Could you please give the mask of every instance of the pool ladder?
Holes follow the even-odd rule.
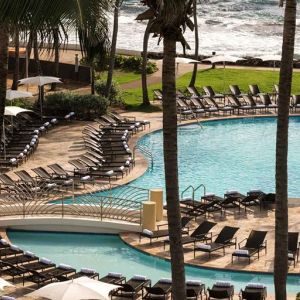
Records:
[[[192,201],[196,200],[195,199],[195,194],[199,189],[203,188],[203,194],[205,197],[206,193],[206,188],[204,184],[201,184],[195,188],[193,187],[195,186],[190,185],[184,190],[182,191],[181,195],[181,199],[183,199],[185,194],[186,193],[190,191],[192,192]]]
[[[151,170],[153,170],[154,162],[153,156],[151,152],[152,151],[150,151],[145,147],[141,145],[136,145],[133,150],[133,156],[135,160],[136,152],[138,149],[140,153],[148,159],[150,167],[151,167]]]

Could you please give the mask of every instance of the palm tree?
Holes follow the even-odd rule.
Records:
[[[180,41],[184,47],[188,46],[183,36],[184,28],[187,26],[193,29],[193,25],[189,18],[192,12],[192,1],[174,0],[165,1],[161,0],[145,0],[141,2],[150,8],[138,16],[139,20],[154,20],[149,31],[163,38],[164,59],[163,60],[162,82],[163,96],[163,136],[164,154],[165,174],[166,190],[167,212],[169,230],[172,278],[172,295],[174,300],[182,300],[186,299],[185,275],[184,264],[184,256],[181,237],[180,210],[179,199],[177,145],[177,121],[176,98],[175,64],[176,50],[176,42]]]
[[[114,6],[114,15],[113,32],[112,36],[111,45],[110,57],[108,73],[106,87],[106,95],[108,99],[111,91],[112,82],[114,69],[115,64],[115,60],[117,41],[118,33],[118,29],[119,23],[118,25],[119,17],[119,12],[123,2],[123,0],[116,0]]]
[[[15,53],[15,64],[13,76],[13,81],[11,89],[13,90],[17,90],[18,88],[18,84],[20,69],[20,51],[19,34],[19,30],[17,25],[14,31],[14,35]]]
[[[61,24],[74,28],[78,23],[84,31],[90,20],[103,20],[106,16],[111,7],[110,0],[87,0],[83,1],[73,0],[54,0],[50,1],[46,0],[17,0],[13,1],[7,0],[1,0],[0,3],[0,53],[0,83],[0,121],[2,120],[4,111],[7,74],[7,54],[8,36],[5,24],[19,24],[20,29],[25,35],[29,32],[43,32],[42,38],[46,38],[52,30]],[[2,133],[0,129],[0,138]],[[33,35],[33,41],[35,38]]]
[[[297,0],[286,0],[284,19],[284,25],[282,51],[282,56],[280,72],[279,85],[278,118],[277,125],[276,154],[276,199],[275,222],[275,246],[274,277],[276,300],[286,300],[286,285],[288,266],[288,179],[287,168],[288,146],[289,103],[290,99],[293,68],[293,62],[296,24],[296,14]],[[283,0],[279,3],[283,6]]]
[[[147,69],[148,49],[148,44],[150,33],[150,29],[152,25],[153,20],[149,20],[144,34],[143,46],[142,65],[141,72],[142,88],[143,102],[143,106],[148,106],[151,104],[150,103],[147,86]]]
[[[199,59],[199,32],[198,28],[197,11],[197,0],[193,0],[193,17],[195,29],[194,28],[195,40],[195,54],[194,59],[197,60]],[[195,85],[198,69],[198,64],[196,63],[195,62],[191,79],[189,86],[192,87]]]

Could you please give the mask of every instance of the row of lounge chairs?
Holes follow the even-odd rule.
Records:
[[[69,160],[69,163],[73,166],[73,170],[67,170],[58,164],[50,164],[48,170],[43,167],[39,167],[32,169],[36,176],[34,176],[23,170],[14,173],[21,179],[16,181],[6,174],[0,174],[0,181],[2,182],[1,189],[6,191],[19,193],[24,191],[28,192],[49,193],[59,190],[66,190],[75,188],[79,185],[87,183],[94,183],[95,179],[109,180],[116,179],[128,174],[134,165],[134,160],[128,142],[130,138],[138,129],[140,130],[151,124],[148,121],[128,121],[122,119],[119,125],[101,125],[97,128],[89,124],[83,131],[84,140],[86,152],[76,159]],[[130,125],[134,122],[136,125]],[[114,116],[119,117],[115,113]]]
[[[200,201],[190,198],[184,198],[180,200],[181,208],[181,213],[187,216],[196,218],[203,216],[208,216],[209,214],[219,212],[221,215],[226,214],[227,209],[238,209],[240,213],[242,207],[246,213],[248,207],[259,206],[261,209],[268,206],[270,204],[275,204],[275,194],[269,193],[267,194],[259,190],[249,190],[246,195],[242,194],[237,191],[227,191],[223,197],[218,196],[214,194],[206,194],[201,197]]]
[[[204,220],[190,234],[188,225],[192,218],[183,217],[181,221],[182,223],[182,242],[183,246],[189,245],[193,244],[194,257],[195,259],[197,253],[200,252],[208,253],[209,259],[211,258],[211,254],[217,251],[222,251],[224,256],[226,248],[233,246],[236,248],[232,254],[232,263],[234,263],[234,258],[247,258],[250,265],[251,261],[251,258],[255,258],[259,259],[262,250],[267,251],[267,241],[265,240],[267,233],[267,231],[252,230],[247,238],[244,239],[238,243],[235,235],[239,228],[230,226],[224,226],[220,232],[216,235],[212,234],[211,230],[216,224],[216,223]],[[293,262],[294,268],[299,258],[299,232],[289,232],[289,254],[288,258],[290,262]],[[140,233],[140,242],[142,238],[148,238],[151,244],[153,239],[163,238],[164,250],[169,243],[168,235],[169,236],[168,230],[158,230],[153,232],[146,229]]]
[[[38,258],[33,252],[25,251],[14,245],[10,245],[5,239],[0,239],[0,266],[1,274],[11,278],[14,283],[16,278],[21,278],[23,285],[27,282],[34,282],[38,287],[56,281],[64,281],[86,276],[93,279],[112,284],[121,286],[111,293],[111,299],[118,298],[136,299],[141,295],[143,299],[167,299],[172,290],[172,283],[171,279],[165,278],[161,279],[151,287],[151,280],[144,276],[136,275],[128,280],[120,273],[112,272],[99,279],[99,273],[92,269],[84,268],[77,272],[75,268],[65,264],[60,264],[57,266],[51,260],[44,258]],[[232,284],[227,282],[216,282],[211,288],[205,289],[205,284],[197,280],[187,280],[186,287],[187,299],[202,299],[202,295],[219,299],[229,298],[230,300],[234,293],[234,288]],[[247,298],[250,292],[250,296],[257,295],[258,289],[263,297],[261,299],[265,299],[266,295],[266,288],[261,285],[259,286],[252,283],[247,285],[244,291],[241,291],[242,299],[259,299],[261,298]]]
[[[204,86],[203,89],[205,94],[200,93],[198,89],[194,87],[187,87],[186,92],[177,91],[177,103],[178,113],[181,118],[197,118],[200,116],[209,116],[212,114],[219,114],[220,112],[224,114],[247,113],[259,111],[262,112],[266,112],[271,109],[276,111],[278,107],[277,105],[277,101],[279,93],[279,89],[278,85],[274,85],[274,92],[270,93],[262,93],[257,85],[249,85],[249,89],[248,93],[242,93],[238,85],[229,85],[230,93],[226,94],[217,94],[211,86]],[[296,111],[300,106],[300,95],[292,95],[290,105],[290,109]],[[159,90],[154,90],[155,99],[159,99],[162,100],[162,92]]]
[[[5,132],[4,140],[2,140],[2,146],[0,152],[0,167],[3,171],[13,167],[17,167],[24,162],[33,154],[37,147],[39,142],[39,137],[47,132],[54,126],[59,122],[56,118],[48,118],[42,119],[36,114],[32,112],[24,112],[19,114],[15,117],[5,117],[5,124],[4,128]]]

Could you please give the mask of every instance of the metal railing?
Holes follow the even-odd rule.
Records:
[[[145,147],[141,145],[138,144],[134,147],[133,151],[133,155],[135,159],[135,155],[137,150],[144,156],[148,159],[150,167],[151,167],[151,170],[153,170],[154,162],[153,156],[151,152],[152,151],[150,151]]]
[[[142,201],[148,200],[149,196],[149,190],[138,188],[128,185],[123,186],[107,184],[100,184],[86,184],[80,188],[62,189],[56,186],[44,185],[35,186],[31,185],[16,185],[4,188],[0,196],[0,217],[15,216],[29,217],[38,216],[57,216],[64,217],[69,216],[94,218],[100,220],[119,220],[139,224],[141,224],[142,218]]]

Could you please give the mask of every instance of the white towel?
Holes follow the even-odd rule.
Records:
[[[91,179],[91,176],[88,175],[86,176],[81,177],[82,182],[83,181],[86,181]]]
[[[109,175],[112,175],[114,174],[114,171],[112,170],[108,171],[104,174],[111,176]]]
[[[29,251],[25,251],[24,254],[24,255],[32,257],[35,257],[35,254],[33,252]]]
[[[73,269],[73,267],[67,264],[62,263],[58,265],[58,268],[62,269],[69,270]]]
[[[153,236],[153,231],[147,229],[143,229],[143,234],[150,236]]]
[[[108,275],[109,277],[120,278],[122,277],[122,273],[113,272],[109,272]]]
[[[232,253],[239,255],[249,255],[249,251],[245,249],[239,249],[237,250],[236,250]]]
[[[261,289],[265,288],[265,285],[260,283],[249,283],[245,286],[249,288]]]
[[[40,259],[40,262],[48,265],[53,263],[52,262],[50,259],[48,259],[43,257],[43,258]]]
[[[21,249],[16,245],[13,245],[13,244],[9,247],[13,250],[18,251]]]
[[[186,283],[188,285],[199,286],[203,284],[201,281],[197,280],[187,280]]]
[[[230,287],[231,286],[231,282],[225,281],[217,281],[215,284],[215,286],[224,287]]]
[[[211,245],[206,245],[208,244],[199,243],[201,244],[197,244],[196,248],[197,246],[197,249],[210,250],[211,250]]]
[[[170,283],[171,284],[172,283],[172,279],[168,278],[163,278],[161,279],[157,282],[162,283]]]
[[[131,278],[134,280],[146,281],[147,279],[147,277],[142,275],[135,275]]]
[[[8,240],[2,239],[1,238],[0,243],[3,245],[7,245],[10,244],[6,241]]]
[[[82,268],[81,271],[83,273],[90,274],[94,274],[97,272],[93,269],[86,268]]]

